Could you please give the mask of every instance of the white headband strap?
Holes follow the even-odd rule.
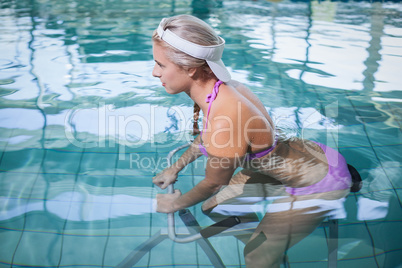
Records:
[[[177,49],[189,55],[199,59],[203,59],[209,61],[217,61],[221,59],[223,53],[225,42],[224,38],[218,37],[221,39],[222,43],[218,45],[206,46],[199,45],[191,42],[180,37],[168,29],[164,30],[163,29],[162,25],[165,20],[164,18],[159,25],[157,29],[158,34],[161,39]]]

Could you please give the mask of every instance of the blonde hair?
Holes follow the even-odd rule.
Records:
[[[190,42],[204,46],[218,45],[222,42],[219,37],[209,25],[200,19],[190,15],[179,15],[165,19],[162,25],[163,30],[168,29],[180,37]],[[202,71],[206,71],[206,78],[215,77],[205,60],[193,57],[177,49],[161,39],[155,30],[151,39],[163,47],[167,48],[167,58],[177,65],[185,69],[202,67]]]
[[[165,19],[162,25],[163,29],[164,30],[168,29],[180,37],[193,43],[205,46],[218,45],[222,42],[220,38],[210,26],[202,20],[190,15],[178,15]],[[184,69],[198,68],[200,70],[199,74],[199,78],[204,80],[216,78],[205,60],[193,57],[177,49],[161,39],[155,30],[152,37],[153,42],[167,49],[167,58],[180,67]],[[198,122],[200,107],[194,102],[194,116],[193,135],[200,133],[198,125]]]

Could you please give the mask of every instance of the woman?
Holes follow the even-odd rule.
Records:
[[[238,237],[247,243],[244,250],[247,267],[279,267],[286,250],[312,232],[326,216],[343,213],[343,199],[349,192],[351,177],[344,159],[339,153],[323,145],[310,141],[298,139],[286,140],[280,139],[272,120],[261,102],[249,89],[240,83],[232,80],[229,73],[221,60],[224,42],[206,23],[192,16],[182,15],[162,20],[158,28],[153,35],[153,55],[156,63],[152,75],[159,78],[168,93],[173,94],[184,92],[195,102],[195,108],[199,107],[204,113],[203,129],[186,152],[172,165],[153,178],[153,182],[163,189],[176,181],[178,173],[188,164],[204,154],[208,157],[204,179],[188,192],[184,194],[177,190],[172,194],[158,194],[157,199],[157,211],[167,213],[174,212],[204,201],[202,208],[204,212],[215,218],[227,214],[237,214],[245,220],[257,220],[253,204],[262,201],[269,201],[263,216],[254,234],[250,237]],[[242,169],[235,174],[237,168]],[[199,118],[196,112],[195,119]]]

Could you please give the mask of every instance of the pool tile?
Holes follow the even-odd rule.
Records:
[[[353,106],[353,103],[351,103],[350,99],[355,97],[355,96],[359,94],[360,93],[348,92],[343,91],[333,96],[337,99],[332,102],[337,102],[339,108],[338,112],[340,116],[338,117],[340,118],[344,116],[342,115],[353,115],[357,114]],[[332,96],[331,91],[330,93],[329,91],[328,96]],[[352,122],[357,119],[355,118],[350,122]],[[352,117],[347,117],[350,118]]]
[[[81,174],[97,176],[97,175],[102,176],[112,176],[115,174],[117,155],[114,153],[94,153],[84,152],[81,160],[80,171]]]
[[[398,188],[401,189],[402,187],[402,179],[401,181],[402,175],[402,167],[386,167],[385,166],[384,171],[388,178],[391,182],[394,188]]]
[[[47,185],[44,179],[43,174],[35,174],[31,176],[27,176],[27,174],[23,173],[2,173],[0,176],[0,195],[9,198],[15,198],[23,200],[36,199],[42,199],[46,190]],[[20,201],[23,203],[25,201]]]
[[[377,109],[374,105],[370,106],[372,105],[366,106],[368,105],[362,105],[357,108],[357,120],[358,120],[367,124],[371,123],[382,122],[388,120],[389,116],[388,114],[382,111]]]
[[[0,266],[5,267],[9,267],[12,262],[13,256],[14,255],[19,243],[22,234],[22,230],[18,228],[18,227],[14,225],[10,226],[12,228],[8,228],[4,225],[6,224],[1,224],[0,229],[1,230],[0,235],[0,240],[2,241],[2,245],[0,247]],[[19,224],[21,228],[23,224]]]
[[[44,196],[48,199],[54,199],[58,196],[60,196],[66,192],[70,192],[75,190],[76,185],[77,175],[73,174],[43,174],[45,175],[43,179],[46,185],[45,190],[46,188],[46,196]]]
[[[400,203],[402,203],[402,189],[397,189],[395,190],[397,194],[397,198],[398,198]]]
[[[328,267],[328,265],[326,261],[318,261],[316,262],[290,262],[290,266],[292,267],[303,268],[324,268]],[[287,267],[282,264],[281,265],[280,268],[284,268]]]
[[[43,159],[46,153],[43,149],[24,149],[23,150],[13,151],[8,151],[3,153],[3,157],[0,164],[0,170],[5,171],[21,172],[22,173],[33,174],[41,172],[42,165]]]
[[[289,261],[295,265],[299,266],[299,263],[305,263],[324,262],[326,266],[326,261],[328,258],[328,253],[327,240],[325,234],[324,227],[318,227],[308,236],[294,246],[288,251]],[[306,250],[307,247],[310,250]]]
[[[185,267],[190,266],[207,265],[211,265],[211,263],[200,247],[198,245],[195,241],[190,243],[173,243],[169,252],[164,250],[160,253],[163,257],[166,253],[168,254],[167,259],[171,258],[171,262],[172,266],[176,265]],[[160,264],[164,264],[161,259],[157,262]],[[165,244],[169,247],[166,248],[170,248],[168,245],[172,242],[170,241]],[[154,259],[157,259],[158,253],[154,255]],[[184,255],[183,252],[187,252]]]
[[[310,140],[314,141],[319,142],[328,146],[335,149],[339,146],[338,145],[334,139],[334,136],[332,130],[327,130],[329,131],[323,130],[318,131],[315,129],[303,129],[301,134],[301,138],[306,140]]]
[[[195,243],[186,243],[188,244],[175,243],[168,239],[166,239],[155,247],[145,256],[141,259],[142,263],[147,262],[147,267],[174,266],[176,265],[186,267],[188,266],[191,267],[191,264],[195,264],[200,256],[197,254],[196,247]],[[185,252],[185,254],[182,253]]]
[[[369,147],[370,143],[365,132],[364,126],[361,124],[357,124],[355,125],[345,125],[340,128],[338,133],[339,145],[341,147]]]
[[[350,148],[342,147],[340,148],[340,152],[345,158],[347,163],[348,163],[355,167],[359,172],[363,170],[364,169],[366,170],[379,168],[381,167],[375,154],[372,148],[368,147]],[[364,180],[365,176],[361,174],[361,175]]]
[[[402,120],[402,105],[401,107],[400,103],[396,103],[388,102],[388,108],[391,114],[393,115],[393,120],[394,118],[400,127]]]
[[[165,158],[158,157],[157,153],[149,152],[144,152],[140,151],[142,152],[137,152],[124,155],[117,155],[114,159],[116,163],[117,167],[116,174],[119,175],[124,175],[147,176],[153,176],[167,166]]]
[[[44,267],[49,266],[54,266],[58,264],[60,254],[61,238],[60,234],[54,234],[50,233],[46,234],[41,232],[37,232],[33,230],[34,231],[25,231],[22,237],[15,255],[14,260],[14,265],[19,265],[40,266]],[[46,254],[42,253],[46,252]]]
[[[382,264],[384,268],[385,267],[400,267],[401,262],[401,258],[402,250],[400,249],[395,250],[389,251],[383,254],[384,255]],[[399,227],[400,226],[396,227],[399,228]]]
[[[401,132],[399,128],[391,127],[381,122],[377,123],[374,123],[366,124],[365,127],[367,135],[370,141],[373,146],[379,146],[394,145],[398,144],[399,145],[402,138],[402,136]]]
[[[144,187],[149,188],[153,188],[155,187],[153,183],[152,182],[153,175],[142,174],[138,173],[134,173],[131,175],[116,175],[114,178],[114,183],[113,187],[119,188],[119,187],[123,188],[126,187],[130,189],[131,186],[134,189]]]
[[[363,186],[361,192],[361,193],[368,192],[375,192],[383,190],[388,190],[393,189],[392,183],[384,171],[384,169],[380,167],[381,168],[369,169],[364,169],[360,170],[360,174],[362,177],[363,182]]]
[[[357,116],[356,111],[353,106],[352,106],[346,101],[340,103],[340,100],[344,100],[343,99],[341,95],[339,98],[335,98],[337,97],[336,95],[332,97],[333,102],[328,105],[325,107],[325,111],[329,116],[329,118],[333,118],[335,114],[336,117],[333,119],[335,120],[337,124],[344,126],[353,126],[361,124],[362,122],[357,119]]]
[[[386,196],[390,195],[386,192],[393,189],[391,182],[385,174],[383,168],[379,168],[375,169],[371,169],[369,170],[363,169],[359,171],[362,177],[363,181],[363,188],[359,191],[359,195],[368,196],[369,199],[373,196],[379,196],[380,199],[382,199],[381,196]]]
[[[373,252],[372,249],[372,244],[370,236],[363,222],[359,222],[361,223],[350,225],[341,225],[339,229],[338,240],[338,260],[346,260],[355,259],[370,258]]]
[[[10,138],[13,139],[12,135],[15,130],[7,128],[3,128],[2,126],[0,133],[0,152],[1,152],[5,151],[8,146],[9,146]]]
[[[373,148],[383,167],[386,168],[393,168],[400,167],[402,164],[402,144],[393,144],[395,145],[383,146],[374,146]]]
[[[46,150],[45,162],[43,164],[42,172],[47,173],[52,173],[56,175],[61,174],[76,174],[79,170],[82,152],[75,152],[59,150]]]
[[[100,190],[103,187],[112,187],[114,182],[114,178],[113,174],[82,174],[77,176],[77,183],[80,185],[88,185],[91,187],[99,187]]]
[[[389,222],[383,221],[379,222],[368,222],[368,228],[373,238],[375,254],[378,254],[381,258],[377,259],[380,263],[380,267],[396,267],[394,266],[384,266],[383,262],[380,262],[380,260],[384,261],[387,256],[386,255],[393,250],[398,248],[400,246],[400,242],[402,238],[402,232],[395,232],[400,224],[398,221],[391,221]],[[390,264],[391,259],[389,259],[387,264]],[[395,259],[393,259],[394,264],[396,264]],[[389,237],[393,237],[393,239],[389,239]],[[400,217],[399,221],[402,219]]]
[[[61,251],[61,259],[60,266],[84,266],[89,265],[102,266],[103,260],[103,255],[105,248],[107,239],[106,235],[108,231],[106,230],[85,230],[82,234],[78,235],[64,235],[63,240]]]
[[[346,259],[338,260],[338,267],[347,268],[366,267],[378,267],[376,261],[374,257],[369,256],[369,257],[360,258],[352,259]]]
[[[104,258],[104,263],[106,266],[115,267],[127,257],[131,253],[135,250],[135,248],[146,241],[149,238],[145,236],[137,236],[139,237],[129,235],[124,237],[124,235],[120,237],[112,237],[114,236],[109,237],[108,243]],[[148,253],[140,259],[133,267],[148,267],[149,261],[149,255]],[[158,252],[157,245],[152,251],[151,249],[151,254],[153,254],[153,251]],[[130,230],[128,234],[132,233]],[[160,252],[161,254],[164,252]]]
[[[244,263],[244,259],[243,254],[244,244],[234,237],[229,237],[213,237],[209,239],[213,247],[221,258],[224,264],[228,267],[239,267]],[[206,262],[210,264],[210,261]],[[201,251],[201,248],[198,249]]]

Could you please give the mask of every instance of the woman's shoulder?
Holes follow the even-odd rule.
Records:
[[[247,119],[247,117],[253,116],[259,113],[256,109],[260,108],[261,104],[256,96],[252,93],[250,89],[241,83],[234,80],[232,80],[227,83],[220,90],[215,104],[214,102],[215,107],[211,111],[212,118],[224,120],[218,120],[222,123],[215,126],[219,128],[224,127],[224,126],[220,124],[229,124],[227,127],[235,125],[239,123],[245,123],[238,119]],[[230,118],[232,119],[229,123],[226,119]]]
[[[242,83],[241,82],[234,80],[232,80],[227,83],[228,86],[233,88],[237,94],[239,94],[243,97],[250,101],[255,105],[260,105],[260,102],[256,95],[252,92],[252,90]]]
[[[237,116],[240,105],[244,105],[243,96],[232,84],[225,84],[222,88],[222,85],[219,90],[218,97],[214,102],[211,111],[211,115],[214,117],[224,116],[230,117]]]
[[[249,88],[240,82],[236,80],[229,80],[231,81],[227,82],[227,85],[232,87],[236,89],[241,91],[245,90],[249,90]]]
[[[263,114],[270,122],[272,125],[272,122],[268,113],[264,105],[258,97],[254,94],[252,90],[242,83],[235,80],[231,80],[228,85],[232,87],[237,90],[235,91],[239,94],[248,102],[251,107],[249,108],[257,108],[261,114]]]

